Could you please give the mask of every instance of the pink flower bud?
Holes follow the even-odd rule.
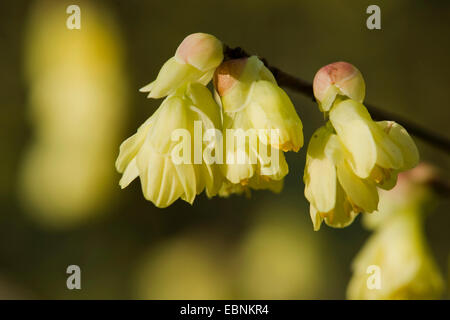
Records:
[[[232,87],[240,77],[247,63],[248,58],[242,58],[238,59],[229,60],[224,62],[216,69],[213,80],[214,86],[217,92],[221,97],[225,95],[226,91]]]
[[[319,106],[322,111],[329,111],[337,95],[342,95],[361,103],[364,99],[365,93],[365,85],[364,80],[359,70],[351,64],[346,62],[335,62],[321,68],[314,77],[313,86],[314,95],[319,103]]]
[[[184,63],[189,64],[202,71],[206,71],[217,67],[223,61],[223,47],[221,42],[215,37],[209,34],[201,33],[195,33],[186,37],[182,42],[177,49],[175,56],[178,61]]]

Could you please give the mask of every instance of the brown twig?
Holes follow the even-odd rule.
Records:
[[[402,117],[369,104],[365,104],[369,110],[374,119],[379,120],[392,120],[402,125],[412,134],[426,142],[450,154],[450,140],[444,137],[440,136],[417,124],[413,123]],[[297,77],[291,75],[269,64],[266,59],[259,57],[274,76],[280,86],[287,88],[302,94],[310,98],[315,101],[312,84]],[[436,193],[444,197],[450,195],[450,184],[444,178],[436,177],[430,184],[430,185]],[[252,56],[240,47],[232,48],[225,45],[224,50],[224,54],[225,60],[235,59]]]
[[[436,134],[423,127],[400,116],[384,110],[378,107],[368,104],[366,106],[375,120],[392,120],[404,126],[408,131],[410,133],[428,143],[447,153],[450,153],[450,139]],[[291,75],[269,64],[264,58],[260,58],[273,74],[279,85],[302,94],[314,100],[312,84],[297,77]],[[251,56],[246,51],[239,47],[231,48],[225,45],[224,52],[225,60],[241,58]]]

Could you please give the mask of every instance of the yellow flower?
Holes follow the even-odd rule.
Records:
[[[225,149],[224,152],[224,163],[221,167],[224,174],[230,182],[247,185],[252,178],[259,175],[263,176],[267,180],[281,180],[288,172],[288,167],[283,152],[275,148],[264,140],[266,136],[261,136],[258,131],[253,128],[247,117],[244,113],[234,113],[231,117],[225,113],[223,116],[224,140]]]
[[[320,109],[328,115],[334,129],[345,147],[349,152],[349,163],[356,175],[364,179],[369,177],[376,182],[379,187],[386,189],[390,189],[395,186],[397,173],[413,168],[418,162],[419,154],[414,142],[403,127],[396,123],[391,121],[374,122],[366,108],[362,103],[365,95],[365,85],[363,77],[357,68],[347,62],[336,62],[323,67],[317,73],[314,79],[313,89]]]
[[[89,12],[82,17],[82,29],[69,31],[65,26],[68,15],[64,15],[68,2],[39,0],[30,2],[29,15],[24,21],[23,69],[29,90],[26,106],[33,137],[23,150],[23,158],[17,173],[17,185],[25,211],[37,223],[50,228],[72,228],[92,220],[93,216],[109,213],[114,191],[115,169],[110,165],[114,161],[117,146],[128,119],[128,87],[123,52],[124,44],[115,19],[110,19],[110,11],[95,1],[85,1],[81,4],[83,12]],[[2,149],[3,155],[9,151]]]
[[[352,266],[353,275],[347,289],[348,299],[439,299],[443,290],[443,281],[438,269],[425,242],[421,220],[417,213],[411,212],[403,212],[393,217],[369,239],[355,259]],[[370,277],[379,277],[379,287],[369,287]],[[379,274],[370,274],[369,266],[377,266]]]
[[[192,204],[196,195],[200,193],[205,189],[208,197],[215,196],[222,183],[220,170],[216,164],[205,161],[204,154],[207,143],[202,139],[200,164],[195,162],[195,150],[191,153],[191,146],[195,146],[195,122],[200,123],[203,129],[221,129],[219,108],[213,99],[208,89],[199,83],[192,83],[178,89],[176,93],[166,98],[156,112],[138,129],[137,133],[122,143],[119,156],[116,162],[116,168],[123,175],[119,185],[124,188],[137,177],[140,177],[144,196],[158,207],[166,207],[173,203],[176,199],[180,198]],[[181,131],[182,144],[174,137],[174,132]],[[174,159],[182,153],[182,161]]]
[[[358,102],[363,102],[365,94],[365,83],[361,73],[356,67],[346,62],[335,62],[321,68],[316,74],[313,83],[314,96],[318,102],[320,110],[323,112],[329,111],[332,106],[334,101],[339,95],[347,97]]]
[[[431,166],[422,163],[415,168],[400,175],[398,183],[394,189],[390,191],[380,190],[380,203],[378,211],[370,215],[365,215],[363,221],[365,227],[375,231],[355,259],[352,266],[353,274],[347,290],[347,296],[351,299],[435,299],[440,298],[443,290],[443,279],[434,261],[426,242],[423,226],[426,213],[424,204],[429,202],[433,195],[430,189],[427,185],[437,174]],[[374,265],[377,270],[377,274],[369,272]],[[373,280],[378,280],[378,287],[373,286]]]
[[[272,74],[256,56],[251,57],[226,61],[217,69],[214,78],[214,85],[225,115],[230,118],[238,117],[245,118],[238,121],[247,121],[250,128],[266,130],[266,135],[268,142],[270,139],[270,130],[278,130],[279,134],[279,139],[274,147],[283,151],[293,151],[297,152],[303,145],[303,138],[302,123],[296,112],[294,107],[288,96],[277,84]]]
[[[378,193],[374,183],[367,179],[362,179],[356,175],[354,173],[347,161],[348,157],[348,152],[342,144],[338,136],[334,133],[329,122],[327,125],[320,128],[313,134],[308,147],[306,163],[304,175],[305,191],[305,196],[310,203],[310,212],[312,221],[314,226],[314,230],[318,231],[323,220],[330,226],[338,228],[344,227],[352,223],[354,219],[359,212],[372,212],[377,209],[378,201]]]
[[[174,57],[170,58],[163,66],[158,74],[157,79],[141,89],[140,92],[149,92],[148,98],[161,98],[173,93],[180,87],[190,82],[198,82],[205,85],[211,80],[214,73],[215,68],[219,66],[223,59],[223,45],[217,38],[209,34],[201,33],[195,33],[186,37],[178,47]]]
[[[356,214],[363,211],[369,213],[377,209],[378,203],[378,192],[376,187],[390,189],[395,186],[398,173],[412,168],[418,163],[419,155],[414,142],[403,127],[392,121],[374,122],[362,102],[365,94],[365,84],[361,74],[353,65],[345,62],[337,62],[319,69],[314,80],[313,89],[320,108],[329,118],[327,125],[316,131],[309,144],[304,177],[305,185],[305,195],[311,204],[310,211],[315,230],[319,230],[323,218],[327,224],[336,227],[344,227],[352,222]]]
[[[225,147],[225,162],[221,169],[231,184],[239,184],[254,189],[269,189],[278,191],[283,184],[279,182],[288,172],[288,168],[283,152],[291,150],[298,151],[303,144],[302,124],[288,96],[278,87],[272,74],[257,57],[246,58],[226,61],[217,69],[214,78],[217,100],[221,104],[223,112],[223,123]]]
[[[369,177],[377,183],[379,187],[390,189],[395,185],[396,177],[398,172],[407,170],[412,168],[418,163],[419,157],[418,151],[414,142],[405,129],[395,122],[389,121],[374,122],[364,105],[351,99],[341,101],[337,100],[329,112],[329,119],[343,144],[349,152],[350,158],[349,163],[356,175],[362,178],[367,178]]]

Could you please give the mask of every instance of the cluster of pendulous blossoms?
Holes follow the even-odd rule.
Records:
[[[192,203],[197,195],[205,190],[208,197],[247,193],[252,189],[267,189],[280,192],[289,169],[283,153],[289,151],[298,151],[303,145],[302,123],[286,93],[279,87],[271,71],[256,56],[234,59],[224,59],[224,45],[212,35],[197,32],[185,38],[176,51],[175,55],[164,64],[155,81],[141,89],[151,98],[165,98],[158,110],[138,129],[137,133],[122,143],[116,164],[117,170],[123,174],[120,184],[122,188],[140,176],[144,196],[158,207],[167,207],[179,198]],[[320,108],[328,122],[313,134],[308,147],[304,177],[306,198],[310,201],[310,212],[315,231],[319,229],[323,220],[332,227],[344,227],[350,224],[359,212],[374,212],[378,206],[378,188],[389,190],[395,186],[398,173],[416,166],[419,157],[416,146],[404,128],[392,121],[373,121],[366,108],[362,103],[365,95],[365,84],[361,74],[353,65],[338,61],[319,70],[314,79],[313,90]],[[214,86],[214,98],[206,86],[212,79]]]
[[[328,120],[326,124],[314,133],[309,143],[304,175],[305,195],[310,203],[310,212],[315,231],[319,229],[323,220],[331,227],[344,227],[350,224],[358,213],[363,212],[371,213],[377,209],[379,200],[377,188],[388,190],[395,186],[398,173],[412,168],[418,163],[419,157],[415,144],[404,128],[393,121],[373,121],[366,107],[362,104],[365,94],[365,85],[362,75],[353,65],[343,62],[337,62],[321,68],[315,76],[313,85],[314,93],[320,109]]]
[[[160,107],[138,130],[135,134],[122,143],[116,165],[117,170],[123,174],[119,185],[123,188],[139,176],[144,196],[158,207],[167,207],[179,198],[192,203],[197,195],[205,190],[208,198],[216,195],[227,196],[233,193],[248,193],[249,189],[269,189],[273,191],[281,191],[283,178],[288,172],[288,167],[282,152],[299,150],[303,144],[302,124],[288,96],[278,86],[272,74],[257,57],[253,57],[224,61],[223,44],[213,36],[202,33],[194,33],[185,38],[178,48],[174,56],[163,65],[155,81],[141,89],[151,98],[165,98]],[[215,99],[205,86],[214,78]],[[207,133],[198,138],[198,131]],[[195,150],[191,153],[192,144]]]

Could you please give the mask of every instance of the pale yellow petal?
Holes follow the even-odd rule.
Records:
[[[224,132],[224,162],[221,166],[221,169],[225,177],[231,182],[236,184],[249,179],[255,174],[257,167],[257,158],[254,150],[257,150],[257,137],[253,131],[250,128],[249,120],[245,113],[239,112],[229,114],[224,113],[224,120],[223,124]],[[234,138],[234,144],[229,140]]]
[[[350,167],[344,162],[340,165],[337,166],[337,176],[340,183],[348,198],[354,206],[355,205],[368,213],[372,212],[376,210],[378,206],[378,192],[374,184],[368,180],[362,179],[355,175]]]
[[[254,174],[256,170],[256,165],[245,163],[243,164],[225,164],[221,166],[222,171],[223,173],[230,182],[235,183],[239,183],[244,182],[251,178]],[[227,154],[231,155],[230,153]]]
[[[266,66],[262,66],[260,72],[259,76],[261,80],[266,80],[271,82],[275,84],[277,84],[276,80],[272,73]]]
[[[152,202],[158,207],[163,208],[170,205],[185,193],[183,187],[179,181],[178,175],[173,163],[169,157],[162,155],[155,150],[150,147],[152,146],[144,145],[141,149],[137,157],[137,165],[139,169],[143,194],[146,199]]]
[[[181,141],[172,141],[172,134],[177,130],[187,131],[192,139],[193,135],[194,118],[189,108],[189,102],[181,97],[177,96],[169,96],[162,103],[158,110],[158,118],[150,128],[147,135],[150,144],[161,154],[170,154],[174,146],[179,144]]]
[[[330,120],[340,139],[343,144],[352,156],[350,163],[355,173],[362,178],[367,178],[375,165],[377,160],[377,150],[376,143],[370,128],[370,116],[364,106],[360,103],[350,100],[344,100],[333,107],[330,112]]]
[[[176,60],[173,56],[164,64],[159,73],[155,81],[148,86],[145,87],[141,90],[150,90],[148,96],[150,98],[161,98],[175,92],[178,88],[187,83],[199,80],[204,74],[204,73],[190,65],[185,63],[181,63]]]
[[[197,166],[196,172],[198,172],[197,179],[197,194],[204,190],[205,190],[207,197],[211,198],[216,195],[219,191],[223,183],[224,178],[219,166],[215,164],[209,165],[204,162],[202,164]]]
[[[318,104],[320,111],[324,112],[328,112],[331,108],[337,96],[340,92],[340,91],[335,85],[331,85],[327,90],[324,95],[322,100],[318,102]]]
[[[194,165],[190,164],[181,164],[177,165],[174,165],[174,169],[175,169],[178,176],[178,182],[183,188],[184,192],[181,196],[181,200],[182,199],[191,204],[192,204],[195,198],[197,193],[196,176]]]
[[[133,180],[139,176],[139,170],[136,164],[136,158],[133,158],[128,165],[123,173],[122,177],[119,182],[119,184],[122,189],[128,186]]]
[[[289,170],[285,157],[283,152],[270,146],[266,146],[261,143],[259,147],[265,148],[269,148],[270,150],[267,155],[267,157],[263,157],[261,153],[257,154],[258,160],[258,174],[265,176],[273,180],[279,180],[283,178],[288,174]]]
[[[298,151],[303,145],[303,128],[302,123],[292,103],[286,93],[274,83],[263,80],[254,82],[250,97],[250,102],[246,108],[246,110],[254,128],[266,130],[268,142],[270,139],[270,130],[278,130],[279,134],[279,140],[278,144],[274,146],[285,151]]]
[[[157,111],[152,117],[151,117],[142,125],[140,127],[137,131],[137,133],[127,139],[121,144],[118,158],[116,160],[116,168],[119,173],[123,173],[126,168],[132,159],[136,156],[146,137],[148,131],[153,122],[157,117]]]
[[[328,212],[334,208],[336,201],[336,170],[334,164],[327,158],[325,157],[321,159],[310,159],[305,169],[304,179],[305,183],[305,195],[310,202],[321,212]]]
[[[312,136],[307,151],[307,160],[304,173],[305,193],[306,197],[319,212],[328,212],[333,209],[336,203],[336,170],[333,161],[326,156],[324,151],[331,134],[328,128],[324,127],[320,127]]]
[[[315,231],[319,231],[322,223],[323,219],[320,215],[316,208],[311,204],[310,207],[310,216],[313,223],[314,232]]]
[[[407,170],[411,169],[417,165],[419,161],[419,153],[417,147],[415,143],[406,130],[400,125],[392,121],[381,121],[376,123],[382,130],[386,132],[392,141],[397,145],[401,152],[403,157],[403,165],[399,170]]]
[[[152,89],[154,85],[155,81],[152,81],[152,82],[143,87],[138,90],[141,92],[150,92]]]
[[[324,219],[326,224],[331,227],[336,228],[343,228],[349,226],[354,220],[358,213],[359,212],[354,212],[352,206],[346,198],[345,192],[338,183],[336,190],[336,205],[334,209],[330,212],[326,214]]]
[[[387,133],[380,128],[376,123],[371,123],[371,130],[374,138],[376,142],[377,150],[377,159],[376,164],[384,168],[391,169],[400,169],[403,165],[404,162],[402,153],[399,147],[395,144]]]
[[[220,108],[214,100],[211,93],[205,86],[198,83],[190,83],[186,91],[186,94],[192,102],[191,109],[198,114],[198,118],[203,124],[205,129],[215,129],[213,128],[221,129],[222,127],[221,119]]]

